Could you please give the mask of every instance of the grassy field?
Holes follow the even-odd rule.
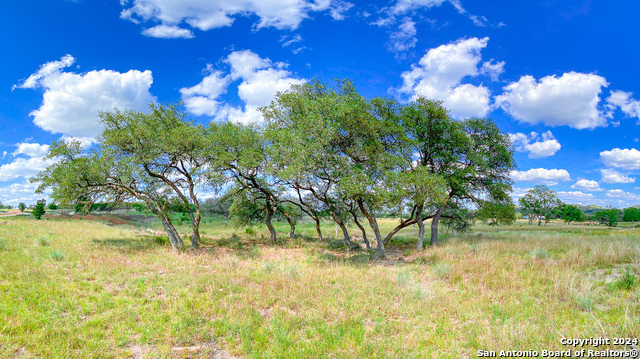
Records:
[[[163,358],[167,357],[322,358],[475,358],[477,350],[567,350],[560,338],[634,337],[640,336],[640,286],[638,282],[640,255],[640,229],[552,224],[542,228],[521,223],[508,227],[476,226],[472,233],[456,236],[442,234],[443,244],[420,252],[413,250],[416,230],[404,231],[389,247],[389,260],[381,261],[365,250],[348,252],[335,241],[316,241],[310,224],[301,225],[304,236],[272,246],[264,229],[240,230],[221,219],[207,219],[201,230],[205,238],[204,251],[174,254],[162,238],[142,234],[144,228],[116,227],[97,222],[65,220],[34,220],[27,216],[0,219],[0,358]],[[325,235],[335,235],[332,224],[324,228]],[[389,229],[395,221],[386,220],[382,229]],[[284,238],[286,224],[278,224]]]

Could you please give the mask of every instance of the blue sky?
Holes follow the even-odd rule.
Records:
[[[0,48],[4,55],[0,59],[0,201],[6,204],[33,203],[37,198],[28,179],[48,165],[41,159],[53,139],[76,137],[88,145],[100,130],[97,111],[128,107],[144,111],[150,101],[171,102],[182,100],[190,113],[200,121],[260,122],[259,107],[267,104],[277,92],[315,77],[327,82],[337,78],[351,78],[365,96],[393,96],[404,102],[420,94],[443,100],[455,118],[490,117],[511,137],[517,147],[514,195],[516,199],[535,184],[548,184],[564,202],[621,207],[640,204],[640,93],[636,18],[640,5],[629,1],[529,1],[401,0],[362,2],[342,0],[76,0],[7,1],[0,16]]]

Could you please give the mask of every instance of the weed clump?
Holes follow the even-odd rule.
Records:
[[[619,289],[626,290],[630,290],[634,288],[637,284],[637,278],[635,274],[631,269],[631,268],[627,266],[625,271],[621,276],[615,283],[615,286]]]
[[[158,245],[161,246],[168,246],[170,243],[170,241],[168,237],[164,236],[156,236],[153,238],[153,242]]]
[[[56,250],[56,251],[51,252],[51,258],[56,261],[61,261],[63,260],[65,256],[65,252],[63,251]]]
[[[49,242],[47,238],[43,237],[40,237],[38,241],[41,246],[49,246]]]
[[[588,312],[594,309],[594,301],[591,295],[587,294],[585,295],[579,295],[575,297],[576,302],[581,309]]]

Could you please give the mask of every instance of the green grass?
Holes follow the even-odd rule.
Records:
[[[311,223],[301,223],[297,239],[285,239],[289,229],[285,222],[276,226],[283,239],[277,246],[269,243],[267,231],[258,225],[250,231],[234,228],[224,219],[208,217],[202,227],[204,251],[175,254],[162,236],[142,234],[142,230],[126,226],[116,227],[97,222],[61,220],[36,221],[26,216],[2,219],[7,224],[0,226],[0,357],[85,358],[182,357],[180,348],[195,347],[188,357],[209,357],[212,348],[220,347],[241,358],[474,358],[477,350],[525,349],[566,350],[560,343],[561,337],[636,337],[640,331],[640,291],[637,280],[640,257],[639,229],[549,223],[545,228],[518,223],[508,227],[476,226],[473,233],[446,237],[443,244],[420,252],[414,250],[417,227],[406,230],[388,250],[389,259],[381,262],[372,252],[351,250],[311,238],[316,234]],[[325,237],[336,237],[333,225],[322,226]],[[397,221],[383,220],[381,226],[384,233]],[[188,223],[178,229],[187,235]]]

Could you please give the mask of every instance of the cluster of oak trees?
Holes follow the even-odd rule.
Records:
[[[546,225],[551,218],[559,218],[567,223],[576,222],[592,221],[607,225],[611,227],[616,226],[619,221],[632,222],[640,221],[640,209],[633,207],[626,208],[624,211],[614,208],[601,209],[588,216],[576,205],[565,204],[557,198],[556,192],[543,185],[537,185],[529,190],[524,196],[519,199],[520,210],[523,216],[526,216],[530,224],[537,221],[539,226],[544,219]]]
[[[453,120],[440,102],[419,98],[407,104],[400,104],[392,99],[379,97],[368,99],[358,93],[350,81],[339,81],[335,87],[316,81],[294,87],[277,95],[270,105],[260,108],[265,121],[252,125],[213,122],[205,125],[190,121],[180,106],[151,104],[148,112],[117,110],[100,113],[103,130],[92,149],[84,150],[78,142],[61,140],[53,143],[47,157],[58,160],[35,178],[39,193],[50,188],[55,201],[61,205],[90,204],[96,202],[142,201],[161,221],[175,250],[185,246],[168,213],[169,206],[177,200],[184,203],[192,224],[191,245],[198,249],[200,239],[199,226],[202,214],[197,192],[204,189],[224,191],[234,199],[229,212],[246,221],[260,220],[269,228],[271,240],[276,241],[276,232],[271,222],[279,216],[290,221],[293,236],[296,217],[302,213],[315,222],[318,235],[321,239],[320,221],[327,217],[337,224],[347,245],[352,245],[346,223],[352,221],[361,229],[366,246],[370,246],[364,227],[366,222],[374,234],[380,256],[385,257],[385,245],[398,231],[415,224],[419,227],[418,248],[422,249],[425,235],[424,220],[431,219],[431,244],[436,243],[440,220],[453,221],[461,218],[459,209],[471,204],[490,213],[501,206],[513,206],[509,194],[512,188],[509,172],[515,168],[512,146],[507,136],[489,119]],[[381,233],[378,223],[379,215],[394,208],[411,213],[387,234]]]

